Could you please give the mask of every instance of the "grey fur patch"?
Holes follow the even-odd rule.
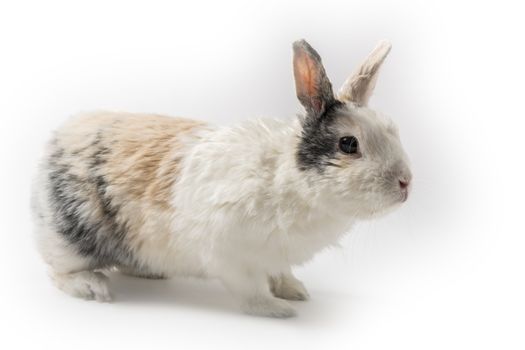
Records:
[[[81,255],[92,259],[93,268],[98,268],[120,264],[133,264],[134,260],[130,250],[125,243],[127,229],[125,224],[116,220],[120,208],[113,204],[113,200],[107,192],[108,184],[100,170],[105,162],[109,150],[103,146],[99,135],[91,146],[95,150],[91,157],[91,165],[88,177],[81,177],[73,173],[64,150],[58,147],[49,159],[49,166],[50,200],[55,228],[74,248]],[[85,209],[93,206],[97,209],[98,213]],[[93,198],[97,199],[94,204]]]
[[[321,173],[324,171],[327,166],[338,166],[330,161],[338,150],[338,141],[339,137],[334,128],[340,109],[345,108],[343,103],[339,101],[335,101],[321,116],[316,116],[308,113],[303,122],[303,127],[296,155],[297,162],[299,169],[304,171],[309,170],[316,170]]]

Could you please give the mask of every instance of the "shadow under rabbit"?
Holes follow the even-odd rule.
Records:
[[[213,281],[178,277],[167,279],[159,279],[155,280],[129,276],[116,272],[108,273],[109,283],[114,299],[114,304],[155,305],[161,305],[165,307],[196,309],[204,311],[218,312],[238,315],[239,308],[234,299],[218,281]],[[297,310],[298,316],[288,320],[293,323],[304,325],[312,324],[329,323],[339,318],[337,314],[341,311],[340,302],[347,301],[353,297],[345,293],[335,293],[317,290],[312,290],[313,297],[307,301],[289,301]],[[246,315],[249,319],[272,320],[269,318],[255,317]]]

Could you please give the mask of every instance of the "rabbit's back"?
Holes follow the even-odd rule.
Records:
[[[96,266],[121,265],[131,266],[137,264],[135,256],[140,255],[140,250],[151,249],[143,236],[156,228],[144,228],[149,223],[145,219],[151,213],[159,214],[169,211],[171,192],[186,145],[190,143],[192,132],[203,127],[203,123],[193,120],[160,116],[99,112],[75,117],[58,130],[49,144],[35,191],[35,211],[44,224],[69,246]],[[157,225],[163,225],[162,220],[158,220]]]

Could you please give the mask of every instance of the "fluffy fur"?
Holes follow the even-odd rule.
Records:
[[[286,300],[306,300],[308,294],[302,283],[293,276],[291,267],[308,261],[319,251],[336,243],[352,226],[356,220],[369,218],[394,207],[406,200],[411,174],[395,127],[391,122],[365,106],[375,82],[376,68],[369,78],[369,85],[362,76],[359,84],[351,84],[353,91],[334,97],[319,56],[304,40],[294,43],[294,68],[298,97],[308,113],[294,121],[262,120],[249,121],[233,127],[217,127],[193,120],[152,115],[100,112],[77,116],[60,128],[49,144],[34,187],[33,200],[39,250],[49,266],[56,286],[69,294],[87,299],[110,300],[106,279],[100,270],[117,267],[123,273],[155,278],[183,275],[220,279],[238,300],[246,313],[287,318],[296,312]],[[338,147],[339,138],[350,135],[359,139],[359,154],[344,154]],[[389,50],[377,51],[363,64],[371,67],[376,60],[382,62]]]

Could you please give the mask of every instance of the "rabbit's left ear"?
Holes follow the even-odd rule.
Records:
[[[345,82],[339,91],[338,96],[339,100],[347,102],[353,102],[360,106],[366,106],[374,90],[379,70],[384,60],[390,51],[391,47],[390,43],[382,40],[369,55],[359,68]]]
[[[332,86],[327,76],[320,57],[318,53],[304,40],[300,40],[293,43],[293,49],[294,53],[293,62],[294,74],[297,96],[301,103],[305,108],[309,115],[317,117],[323,114],[329,106],[335,102],[335,97],[332,90]]]

